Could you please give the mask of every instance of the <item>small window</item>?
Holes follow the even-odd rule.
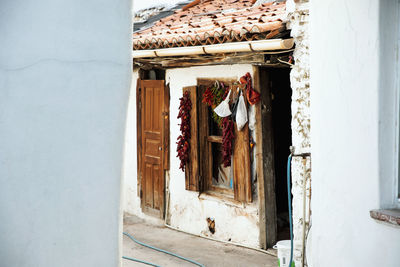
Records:
[[[211,193],[224,197],[230,198],[242,202],[252,202],[251,179],[251,171],[249,133],[248,124],[239,133],[234,125],[235,137],[232,148],[233,152],[231,166],[224,167],[222,160],[222,129],[213,117],[213,111],[208,105],[202,102],[202,97],[206,89],[214,84],[215,80],[198,79],[198,85],[185,87],[183,89],[184,93],[188,90],[192,104],[190,124],[191,126],[190,153],[188,165],[185,169],[185,184],[186,190]],[[225,85],[233,85],[236,81],[232,80],[230,81],[223,81]]]
[[[231,166],[225,167],[221,159],[222,159],[222,147],[221,143],[217,142],[213,142],[211,143],[212,149],[212,155],[213,159],[212,164],[212,184],[211,182],[212,187],[216,187],[222,189],[233,190],[233,169]]]
[[[222,131],[221,129],[212,117],[212,112],[211,108],[208,108],[208,118],[207,122],[209,127],[209,132],[207,138],[207,144],[209,148],[208,155],[210,159],[210,163],[208,167],[208,173],[211,174],[206,176],[207,182],[206,180],[207,190],[217,191],[223,193],[231,195],[233,194],[233,169],[231,166],[225,167],[222,160]],[[200,120],[200,126],[202,123]]]
[[[216,120],[216,118],[212,108],[201,102],[203,94],[207,87],[208,86],[200,86],[198,97],[198,102],[201,106],[201,110],[199,118],[199,124],[204,129],[199,131],[206,133],[204,145],[200,144],[206,149],[199,149],[202,151],[201,158],[208,159],[200,162],[203,171],[204,187],[204,191],[221,193],[231,197],[233,197],[233,170],[232,166],[226,167],[223,166],[222,155],[222,131],[221,127]]]
[[[211,169],[208,184],[210,189],[216,191],[221,190],[226,193],[233,193],[233,170],[231,166],[225,167],[222,160],[222,130],[218,123],[214,120],[212,115],[213,113],[212,109],[208,106],[208,120],[209,132],[207,138],[208,144],[211,148],[210,154],[211,162],[210,167]],[[224,191],[228,189],[230,191]]]

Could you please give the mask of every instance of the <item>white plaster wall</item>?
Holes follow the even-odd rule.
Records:
[[[222,66],[193,67],[187,68],[168,69],[166,73],[166,81],[170,83],[170,127],[171,131],[170,138],[171,150],[170,161],[170,182],[169,186],[170,194],[170,224],[175,227],[193,234],[208,236],[227,241],[231,238],[231,241],[255,247],[259,247],[258,212],[256,202],[245,206],[228,205],[219,199],[203,196],[199,200],[198,193],[185,190],[185,177],[183,172],[179,168],[179,160],[176,156],[176,140],[180,133],[178,124],[181,121],[177,119],[179,103],[179,99],[182,95],[182,87],[197,85],[197,78],[234,78],[238,79],[247,72],[253,73],[253,69],[251,65],[226,65]],[[215,219],[216,225],[216,231],[214,235],[209,232],[206,220],[207,216]]]
[[[383,110],[388,111],[387,116],[394,117],[392,108],[385,108],[385,105],[393,105],[395,101],[381,102],[383,97],[388,91],[393,97],[395,88],[391,79],[395,79],[395,70],[392,63],[396,58],[394,49],[397,45],[388,46],[383,36],[390,36],[396,40],[398,33],[393,26],[398,24],[396,1],[330,0],[326,1],[311,1],[311,116],[312,166],[312,222],[311,255],[309,259],[313,266],[381,266],[394,267],[400,264],[400,228],[376,222],[369,215],[369,210],[381,207],[382,203],[382,181],[390,180],[394,175],[394,169],[389,169],[393,161],[392,149],[387,150],[384,160],[380,161],[380,133],[381,119],[388,127],[388,121],[386,116],[380,117]],[[393,139],[386,139],[385,143],[390,142],[393,148]],[[394,131],[393,125],[386,130]],[[382,57],[387,52],[392,56]]]
[[[28,0],[24,1],[2,0],[0,11],[0,174],[0,265],[24,267],[118,266],[120,261],[121,223],[120,200],[123,137],[128,93],[131,76],[131,2],[106,0],[98,1],[80,1]]]
[[[292,91],[292,102],[291,106],[292,120],[291,126],[292,130],[292,145],[295,149],[295,154],[304,153],[309,153],[311,146],[310,132],[311,128],[310,113],[310,64],[309,59],[310,55],[309,34],[309,0],[288,0],[287,5],[288,21],[287,25],[291,32],[291,36],[294,38],[296,46],[293,55],[295,62],[290,74],[290,79]],[[311,164],[310,157],[303,159],[300,157],[293,157],[292,164],[292,192],[293,196],[292,207],[294,250],[294,259],[297,266],[302,266],[304,250],[303,245],[307,230],[309,227],[309,199],[311,192],[310,184],[311,174]]]
[[[124,212],[131,214],[138,214],[140,211],[140,200],[138,196],[137,179],[137,132],[136,125],[137,121],[136,110],[136,87],[138,76],[138,70],[134,69],[132,73],[132,77],[131,86],[129,97],[129,102],[127,112],[126,128],[125,133],[124,156],[124,165],[123,174],[124,188],[123,186],[124,193],[123,198],[124,196],[123,206]]]

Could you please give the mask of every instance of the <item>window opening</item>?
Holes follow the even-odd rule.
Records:
[[[232,190],[233,188],[233,170],[230,165],[229,167],[223,167],[222,154],[222,145],[221,143],[213,142],[212,144],[211,142],[213,160],[212,163],[212,185],[218,187],[227,189]]]

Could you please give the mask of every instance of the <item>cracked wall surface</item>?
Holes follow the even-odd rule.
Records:
[[[294,146],[295,154],[305,153],[309,153],[311,148],[310,137],[310,75],[309,52],[309,0],[288,0],[287,5],[288,21],[287,25],[291,32],[291,36],[294,38],[296,47],[293,54],[295,62],[290,73],[290,79],[292,91],[292,121],[291,125],[292,129],[292,146]],[[309,223],[309,201],[311,193],[310,181],[311,177],[311,161],[310,157],[305,158],[299,157],[294,157],[292,161],[292,188],[293,200],[292,204],[293,210],[293,227],[294,249],[294,258],[296,266],[303,266],[304,254],[303,246]]]

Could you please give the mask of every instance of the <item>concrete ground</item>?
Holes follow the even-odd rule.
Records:
[[[145,223],[137,217],[132,216],[124,219],[124,232],[127,232],[138,240],[147,244],[169,251],[198,262],[208,267],[215,266],[244,267],[260,266],[273,267],[277,267],[277,258],[273,256],[254,250],[214,241],[173,230],[162,226],[153,225]],[[153,263],[163,267],[174,266],[194,267],[195,265],[166,254],[147,248],[135,243],[128,237],[124,235],[123,240],[123,256],[135,258]],[[147,265],[123,259],[122,267],[145,266]]]

